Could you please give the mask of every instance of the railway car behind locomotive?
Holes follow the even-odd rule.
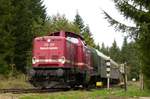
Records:
[[[33,41],[32,62],[32,69],[30,73],[30,79],[29,81],[36,87],[49,87],[54,86],[65,85],[73,87],[79,85],[88,86],[89,84],[93,84],[97,81],[101,81],[105,82],[106,78],[106,70],[105,61],[108,57],[106,56],[97,50],[88,46],[84,43],[84,39],[80,36],[74,33],[61,31],[59,32],[51,33],[51,34],[44,36],[40,37],[36,37]],[[111,60],[111,77],[112,82],[118,83],[120,76],[120,74],[118,64]]]

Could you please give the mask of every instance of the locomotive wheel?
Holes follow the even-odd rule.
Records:
[[[31,84],[35,87],[40,89],[44,89],[48,87],[48,81],[43,81],[45,82],[32,82]]]
[[[84,90],[85,89],[89,89],[89,85],[90,84],[86,83],[84,84],[83,85]]]

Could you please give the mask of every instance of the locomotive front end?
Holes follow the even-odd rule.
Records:
[[[63,67],[65,62],[64,49],[65,48],[64,41],[63,37],[57,37],[45,36],[43,37],[39,37],[35,38],[33,44],[34,42],[33,51],[32,64],[33,68],[44,68],[59,67]]]
[[[29,81],[36,87],[38,87],[45,88],[50,86],[51,82],[55,81],[60,82],[57,80],[61,80],[61,78],[63,78],[65,71],[64,71],[66,59],[65,58],[65,39],[64,37],[56,36],[42,36],[44,37],[39,37],[35,38],[33,42],[32,61],[32,68],[30,77],[31,76]]]

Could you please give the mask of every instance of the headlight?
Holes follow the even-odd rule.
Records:
[[[32,58],[32,64],[35,64],[36,62],[36,58],[34,58],[36,57]]]
[[[45,59],[45,62],[49,62],[49,60],[47,59]]]
[[[32,64],[37,64],[35,63],[39,62],[39,59],[36,59],[34,56],[32,59]]]
[[[57,60],[63,64],[65,63],[65,57],[63,56],[59,59]]]
[[[48,39],[47,42],[50,42],[52,40]]]
[[[38,59],[34,60],[37,62],[40,62],[40,60]]]

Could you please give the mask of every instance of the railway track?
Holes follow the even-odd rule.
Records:
[[[10,89],[0,89],[0,93],[12,93],[16,94],[27,93],[44,93],[53,92],[68,91],[72,89],[69,87],[63,87],[61,88],[51,88],[41,89],[37,88],[25,89],[14,89],[16,88]],[[91,87],[86,89],[86,88],[75,87],[77,88],[73,89],[74,90],[86,90],[93,89],[98,89],[96,87]],[[111,88],[120,87],[120,85],[111,85]],[[107,86],[102,86],[104,87],[98,88],[99,89],[105,89],[106,87]]]
[[[0,93],[12,93],[16,94],[27,93],[40,93],[53,92],[66,91],[70,90],[68,89],[70,88],[54,88],[40,89],[36,89],[32,88],[34,89],[0,89]]]

